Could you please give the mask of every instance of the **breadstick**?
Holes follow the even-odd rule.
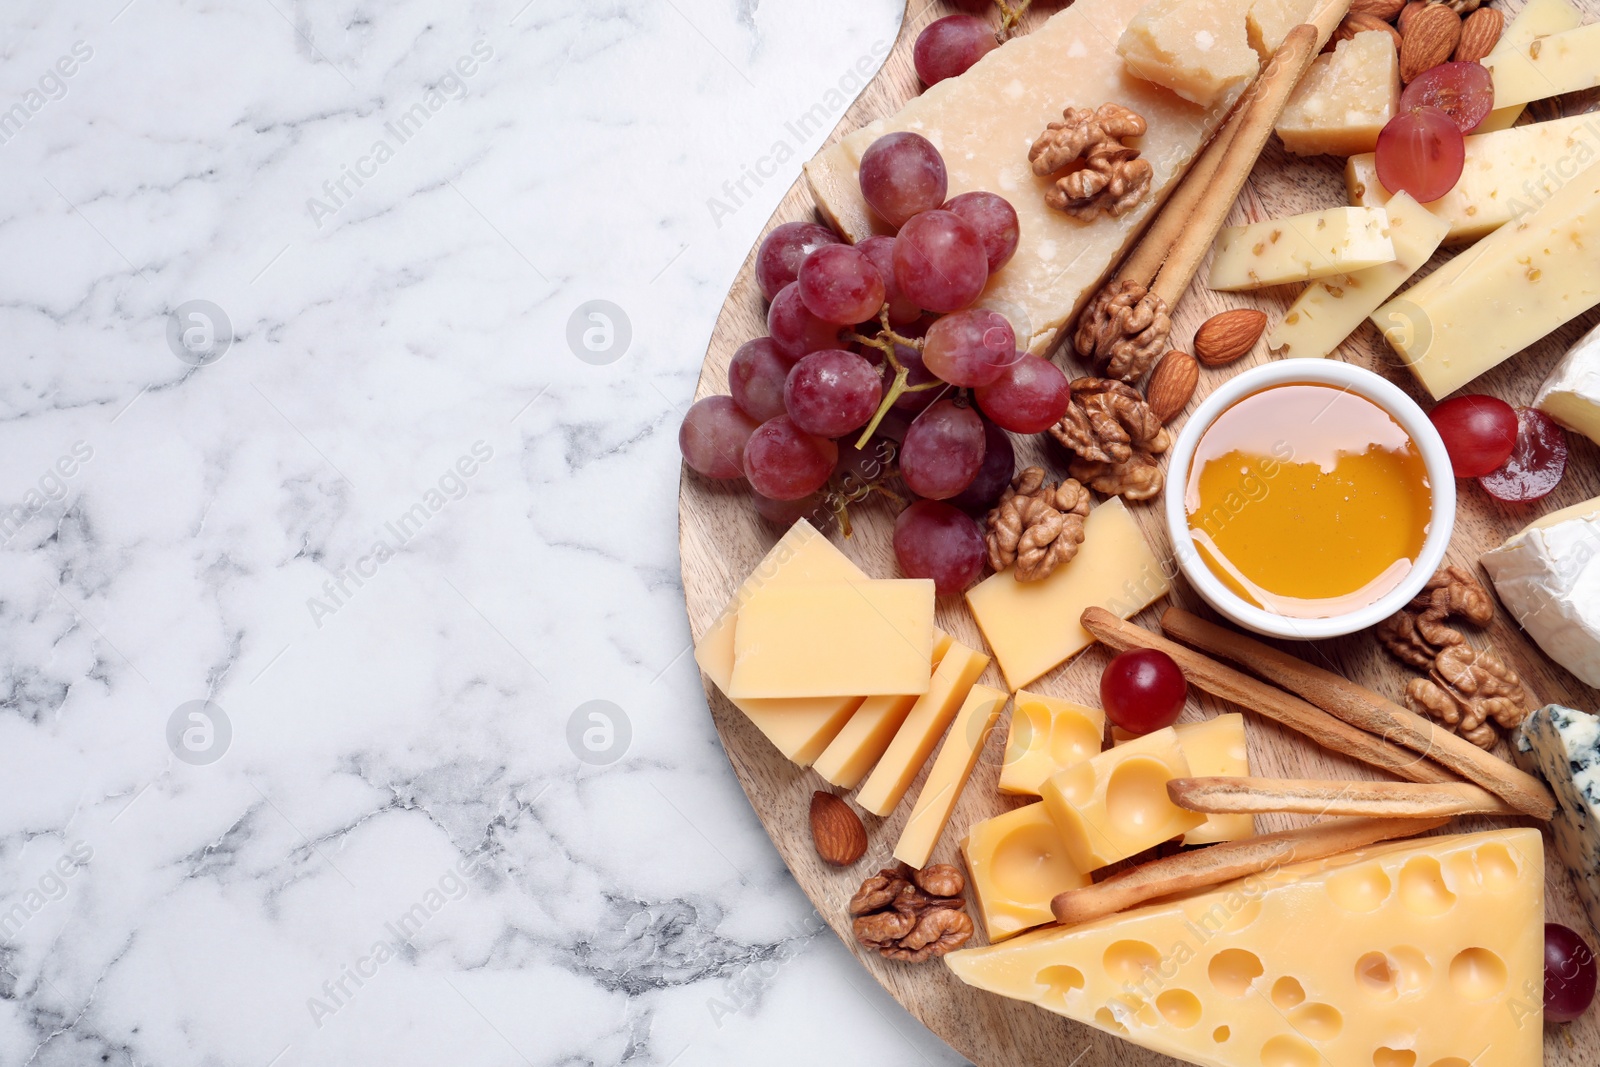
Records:
[[[1249,777],[1192,777],[1169,780],[1167,790],[1174,804],[1188,810],[1207,813],[1292,813],[1340,816],[1367,816],[1383,818],[1440,817],[1468,814],[1516,814],[1515,809],[1489,791],[1468,783],[1422,784],[1383,782],[1280,779]]]

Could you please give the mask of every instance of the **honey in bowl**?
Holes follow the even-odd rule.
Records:
[[[1336,386],[1306,383],[1274,386],[1245,397],[1222,412],[1200,437],[1185,488],[1185,506],[1191,540],[1212,573],[1245,602],[1281,616],[1326,619],[1367,607],[1405,580],[1423,549],[1432,516],[1432,492],[1422,454],[1412,438],[1389,413],[1369,399]]]

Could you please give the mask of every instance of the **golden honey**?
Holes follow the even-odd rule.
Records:
[[[1273,386],[1244,398],[1222,412],[1200,438],[1185,488],[1185,505],[1192,542],[1212,572],[1237,595],[1257,607],[1288,617],[1324,618],[1343,614],[1373,604],[1404,580],[1422,551],[1432,516],[1432,492],[1423,458],[1414,440],[1384,409],[1362,396],[1334,386],[1307,383]]]

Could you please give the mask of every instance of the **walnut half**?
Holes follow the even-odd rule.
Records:
[[[998,572],[1015,565],[1014,577],[1019,581],[1037,581],[1047,577],[1059,566],[1072,560],[1084,538],[1084,525],[1089,509],[1089,494],[1079,482],[1068,478],[1059,485],[1047,484],[1043,468],[1029,467],[1018,473],[985,520],[985,540],[990,566]]]
[[[1148,127],[1143,117],[1118,103],[1107,103],[1096,109],[1069,107],[1063,111],[1063,121],[1050,123],[1030,148],[1029,159],[1034,173],[1042,178],[1072,167],[1046,194],[1046,204],[1087,222],[1104,213],[1119,218],[1143,200],[1151,185],[1154,171],[1148,162],[1139,158],[1139,149],[1124,144],[1124,139],[1142,136]]]
[[[1112,281],[1099,291],[1081,313],[1073,338],[1075,350],[1099,376],[1126,382],[1137,382],[1166,350],[1171,331],[1171,323],[1168,306],[1161,297],[1131,278]]]
[[[958,868],[947,864],[936,864],[915,872],[908,868],[884,869],[865,880],[850,902],[849,913],[855,917],[851,926],[858,942],[890,959],[916,963],[940,956],[964,944],[973,935],[973,922],[964,910],[965,903],[961,896],[965,882]]]
[[[1148,500],[1159,494],[1164,483],[1163,474],[1154,457],[1171,447],[1172,436],[1136,389],[1122,382],[1096,378],[1081,378],[1071,382],[1072,400],[1065,416],[1048,432],[1075,456],[1069,466],[1070,477],[1105,495],[1120,495],[1131,501]]]

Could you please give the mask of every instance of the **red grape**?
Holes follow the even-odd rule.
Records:
[[[1423,204],[1445,196],[1456,184],[1464,167],[1465,146],[1462,131],[1448,113],[1434,106],[1419,106],[1400,112],[1385,125],[1378,138],[1375,158],[1379,180],[1390,193],[1405,191]]]
[[[889,323],[898,326],[914,322],[922,313],[920,308],[902,294],[894,280],[893,253],[895,238],[885,235],[872,235],[855,246],[878,270],[885,285]]]
[[[943,316],[928,329],[922,356],[927,369],[942,380],[963,388],[986,386],[998,380],[1004,372],[1018,361],[1013,330],[1008,320],[998,312],[982,307]]]
[[[864,426],[876,410],[882,395],[882,382],[878,371],[862,356],[844,350],[830,349],[809,354],[800,360],[789,374],[784,389],[784,404],[789,415],[802,431],[826,437],[837,437]]]
[[[805,308],[797,281],[784,287],[773,299],[768,311],[767,324],[771,338],[781,354],[795,360],[811,352],[837,347],[839,327],[817,317]]]
[[[1042,433],[1061,419],[1070,403],[1071,391],[1067,377],[1053,362],[1030,354],[1023,354],[992,383],[978,388],[974,396],[983,413],[1005,430],[1021,434]]]
[[[876,317],[885,300],[886,289],[878,270],[869,259],[852,245],[825,245],[812,252],[801,266],[798,282],[802,299],[809,311],[825,321],[841,325],[859,323]]]
[[[897,451],[893,443],[875,436],[863,448],[857,448],[853,442],[841,442],[839,446],[839,458],[834,472],[839,485],[844,492],[853,492],[867,485],[883,482]]]
[[[1477,477],[1491,473],[1505,463],[1512,453],[1518,434],[1517,412],[1502,399],[1484,395],[1465,395],[1441,402],[1428,414],[1449,452],[1454,473],[1458,477]]]
[[[889,225],[897,229],[917,213],[936,208],[946,199],[947,175],[944,160],[934,145],[919,134],[903,131],[888,134],[875,140],[863,154],[858,173],[859,182],[864,199]]]
[[[1476,62],[1445,62],[1425,71],[1408,84],[1401,96],[1397,110],[1401,112],[1420,106],[1437,107],[1448,114],[1463,134],[1470,132],[1480,124],[1493,107],[1494,89],[1492,76],[1484,66]]]
[[[1563,925],[1548,922],[1545,926],[1544,956],[1545,966],[1544,997],[1544,1016],[1546,1021],[1561,1023],[1574,1021],[1586,1012],[1594,998],[1597,982],[1597,960],[1590,947],[1577,932]]]
[[[977,522],[965,513],[943,501],[917,500],[910,505],[897,517],[893,537],[893,545],[900,569],[908,578],[932,578],[936,594],[942,596],[958,594],[973,585],[981,576],[986,556],[985,542]]]
[[[900,292],[923,308],[937,312],[953,312],[969,305],[980,296],[988,278],[987,254],[977,232],[957,214],[943,210],[928,210],[907,221],[897,236],[894,251],[895,280]]]
[[[790,501],[809,496],[825,485],[837,461],[838,448],[833,441],[805,433],[786,414],[767,421],[756,428],[744,448],[743,461],[744,472],[755,492],[774,501]]]
[[[1518,423],[1517,439],[1510,456],[1502,466],[1478,479],[1480,484],[1490,495],[1503,502],[1524,503],[1540,499],[1552,491],[1563,478],[1568,456],[1568,447],[1564,431],[1547,414],[1532,408],[1517,409]]]
[[[743,474],[747,443],[758,426],[757,422],[738,408],[730,396],[712,395],[695,402],[688,410],[679,431],[680,450],[687,465],[704,476],[716,479],[735,479]]]
[[[982,514],[993,508],[1015,475],[1016,460],[1014,447],[1009,435],[992,422],[984,419],[985,441],[984,457],[978,473],[970,485],[960,493],[949,499],[949,503],[972,514]]]
[[[1187,683],[1179,667],[1167,653],[1154,649],[1134,649],[1117,654],[1104,668],[1100,684],[1102,704],[1109,718],[1115,725],[1132,734],[1141,735],[1165,728],[1175,722],[1184,705],[1187,694]]]
[[[781,289],[797,279],[801,263],[814,249],[823,245],[840,243],[840,238],[829,229],[818,224],[802,222],[788,222],[775,227],[762,241],[755,264],[755,274],[764,298],[771,301]]]
[[[959,406],[949,399],[936,402],[918,416],[907,429],[900,451],[900,470],[907,487],[918,496],[939,500],[956,496],[972,483],[982,465],[985,443],[982,421],[973,409]]]
[[[950,15],[931,22],[919,35],[913,49],[913,62],[919,77],[927,87],[945,79],[962,74],[984,55],[998,46],[995,33],[983,19],[970,15]]]
[[[785,382],[793,363],[779,351],[770,337],[760,337],[747,342],[737,350],[729,364],[729,386],[733,400],[744,412],[759,423],[785,413],[783,394]]]
[[[988,270],[991,275],[1000,269],[1015,253],[1020,239],[1020,224],[1015,209],[1005,198],[987,191],[973,191],[958,195],[944,204],[943,209],[961,216],[976,232],[985,248]]]

